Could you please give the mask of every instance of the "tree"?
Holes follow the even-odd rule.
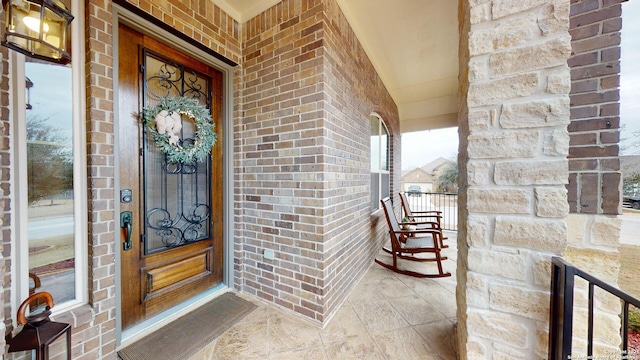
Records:
[[[64,134],[62,130],[51,125],[48,118],[43,118],[36,115],[27,117],[27,154],[28,200],[30,204],[49,197],[53,203],[54,196],[73,189],[73,163],[70,139]]]
[[[445,165],[438,177],[438,185],[439,191],[446,192],[457,192],[458,163],[454,161]]]
[[[640,186],[640,174],[636,173],[632,173],[623,177],[623,196],[634,196],[638,193]]]

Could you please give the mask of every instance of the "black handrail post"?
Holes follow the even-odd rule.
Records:
[[[552,260],[552,277],[551,288],[550,311],[550,331],[549,352],[551,359],[565,360],[570,359],[572,344],[573,306],[574,298],[573,290],[574,282],[574,272],[572,268],[564,266],[563,261],[555,256]]]

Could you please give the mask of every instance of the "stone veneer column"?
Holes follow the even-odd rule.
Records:
[[[462,359],[534,359],[547,357],[550,267],[550,256],[562,253],[567,245],[567,226],[565,220],[569,210],[565,185],[568,181],[569,109],[570,73],[566,62],[570,55],[569,16],[569,0],[460,0],[460,120],[460,216],[458,278],[458,322],[459,346]]]

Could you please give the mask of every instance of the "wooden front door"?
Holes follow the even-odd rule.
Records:
[[[120,24],[119,31],[118,109],[119,127],[119,169],[120,187],[118,195],[121,211],[115,222],[121,226],[120,231],[122,309],[122,325],[125,329],[177,304],[222,282],[223,271],[222,184],[223,175],[222,148],[222,73],[136,31]],[[191,165],[167,162],[165,154],[159,151],[139,115],[144,107],[152,108],[164,97],[195,97],[210,110],[218,137],[208,160]],[[194,121],[182,115],[182,128],[179,144],[190,145],[195,133]]]

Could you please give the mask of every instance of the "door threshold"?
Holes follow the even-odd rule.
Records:
[[[116,349],[121,349],[134,342],[161,328],[178,318],[190,312],[203,305],[209,301],[231,290],[224,284],[220,284],[212,288],[187,300],[148,319],[125,330],[121,330],[120,342]]]

